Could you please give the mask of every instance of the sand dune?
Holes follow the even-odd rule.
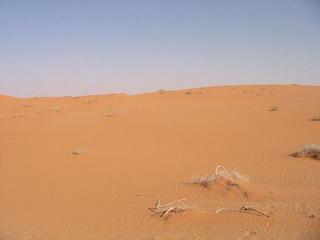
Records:
[[[164,91],[131,96],[123,94],[75,97],[36,98],[22,99],[0,96],[0,239],[59,239],[84,240],[107,239],[309,239],[320,239],[320,161],[305,157],[297,158],[288,156],[307,143],[319,144],[320,122],[309,119],[320,114],[320,86],[282,85],[241,86],[212,87],[174,91]],[[213,173],[217,165],[222,165],[229,169],[238,171],[249,178],[242,186],[250,194],[246,195],[238,188],[226,189],[225,185],[213,185],[208,188],[184,183],[192,180],[192,176]],[[185,197],[191,209],[164,219],[146,210],[159,200],[163,203],[171,202]],[[253,207],[271,216],[267,217],[235,211],[215,213],[219,208],[237,209],[244,205]],[[277,111],[268,111],[275,106]]]

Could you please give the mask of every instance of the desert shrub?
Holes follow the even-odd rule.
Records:
[[[320,116],[314,116],[314,117],[309,120],[313,121],[320,121]]]
[[[272,106],[269,110],[270,111],[278,111],[278,108],[276,106]]]
[[[119,114],[119,110],[117,108],[113,108],[109,107],[110,108],[107,108],[105,115],[107,117],[112,117]]]
[[[192,178],[192,184],[200,185],[201,186],[207,188],[214,183],[215,179],[215,175],[206,175],[202,176],[197,176]]]
[[[244,176],[239,173],[235,171],[228,170],[221,165],[218,165],[216,168],[215,173],[211,175],[208,175],[193,177],[191,183],[194,184],[202,186],[206,188],[207,188],[214,184],[214,183],[221,182],[219,183],[224,182],[231,186],[238,186],[237,180],[238,181],[247,181],[249,177]]]
[[[75,149],[69,154],[73,156],[82,154],[87,152],[88,150],[87,149],[77,148]]]
[[[308,157],[313,158],[319,160],[320,160],[320,145],[314,144],[305,144],[307,145],[302,146],[299,151],[293,154],[292,155],[292,156],[297,157]]]

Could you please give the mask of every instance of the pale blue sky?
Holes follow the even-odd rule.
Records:
[[[92,0],[50,0],[0,0],[0,94],[11,95],[22,97],[56,95],[77,95],[101,93],[122,92],[135,93],[160,89],[170,89],[231,84],[266,83],[287,83],[320,84],[320,1],[316,0],[210,0],[176,0],[146,1],[122,0],[106,1]]]

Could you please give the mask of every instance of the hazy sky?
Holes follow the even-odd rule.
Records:
[[[291,83],[320,84],[320,0],[189,0],[113,0],[49,0],[0,0],[0,94],[24,97],[46,95],[77,95],[97,93],[124,92],[133,93],[156,90],[161,88],[168,89],[229,84],[262,83]]]

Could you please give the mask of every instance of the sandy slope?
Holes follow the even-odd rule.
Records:
[[[320,114],[320,86],[297,86],[266,85],[262,86],[232,86],[196,89],[129,96],[121,94],[98,96],[19,99],[0,95],[0,239],[60,239],[83,240],[104,239],[309,239],[320,239],[320,161],[304,158],[293,158],[288,155],[306,143],[320,143],[320,122],[311,122],[309,118]],[[212,172],[220,164],[249,176],[249,196],[245,197],[237,190],[226,191],[222,186],[215,186],[209,189],[187,184],[193,175]],[[164,203],[179,199],[187,196],[187,203],[195,208],[183,214],[172,216],[165,221],[146,210],[159,199]],[[250,205],[271,215],[270,218],[235,212],[214,213],[220,208],[238,208],[245,204]],[[267,111],[272,106],[278,106],[278,111]]]

